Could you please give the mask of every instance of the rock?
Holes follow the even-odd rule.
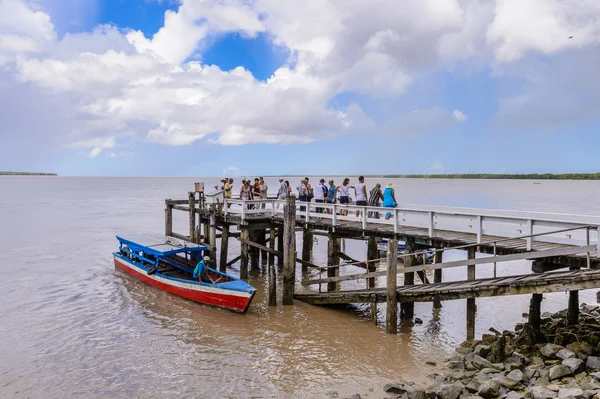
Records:
[[[584,390],[584,398],[586,399],[590,399],[594,397],[597,393],[596,391],[592,390]]]
[[[497,363],[504,362],[506,356],[505,352],[506,344],[506,335],[502,335],[490,346],[490,353],[487,357],[488,360],[493,363]],[[505,367],[502,365],[501,369]]]
[[[437,396],[441,399],[457,399],[460,395],[464,386],[460,383],[453,384],[444,384],[439,387],[435,392]]]
[[[491,362],[484,358],[478,355],[475,355],[473,360],[473,364],[479,369],[490,368],[498,370],[496,368]]]
[[[353,395],[352,395],[348,398],[351,399],[361,399],[361,395],[359,394],[355,394]]]
[[[539,370],[539,376],[538,383],[545,383],[549,382],[549,370],[547,369],[543,369]]]
[[[339,396],[338,392],[334,391],[329,391],[325,393],[326,396],[330,398],[334,398],[334,399],[339,397]]]
[[[470,392],[473,393],[474,393],[478,392],[482,384],[481,382],[476,379],[472,379],[466,386],[465,389]]]
[[[386,384],[383,388],[384,392],[389,393],[399,394],[399,395],[403,394],[407,392],[406,388],[404,388],[404,384],[390,383],[391,384]]]
[[[598,381],[600,381],[600,372],[592,372],[594,373],[590,373],[589,376],[590,376],[594,379]]]
[[[563,360],[562,364],[570,368],[573,374],[575,374],[584,369],[585,365],[584,361],[580,359],[576,358],[569,358],[565,360]]]
[[[428,361],[427,360],[426,365],[433,366],[437,366],[437,363],[432,361]]]
[[[588,356],[586,364],[586,368],[596,370],[600,369],[600,357],[590,356]]]
[[[414,320],[415,324],[423,324],[423,320],[419,318],[415,318]]]
[[[560,350],[556,353],[556,357],[563,360],[573,358],[577,357],[576,356],[576,354],[572,351],[568,349],[565,348]]]
[[[464,368],[464,359],[463,357],[459,355],[456,355],[451,358],[449,363],[448,366],[451,369],[455,369]]]
[[[517,369],[515,369],[506,375],[506,378],[513,381],[519,382],[523,380],[524,378],[524,374],[521,370]]]
[[[459,347],[455,349],[455,352],[465,355],[470,353],[474,351],[473,350],[469,348],[465,347]]]
[[[578,388],[560,388],[558,394],[558,398],[569,398],[584,399],[584,394],[582,389]]]
[[[519,390],[523,388],[523,386],[519,381],[515,381],[507,378],[503,378],[499,380],[499,383],[504,387],[516,390]]]
[[[488,399],[496,398],[498,396],[500,387],[500,383],[496,380],[489,380],[481,384],[480,388],[478,392],[479,396]]]
[[[550,319],[552,316],[553,315],[549,312],[544,312],[541,314],[541,318],[544,319]]]
[[[421,389],[410,389],[407,391],[407,395],[408,399],[425,399],[425,390]]]
[[[520,394],[514,391],[509,391],[511,392],[508,392],[506,397],[504,398],[507,399],[524,399],[524,397]]]
[[[500,371],[495,368],[484,368],[480,370],[480,373],[487,374],[498,373],[496,372]]]
[[[568,376],[573,374],[572,369],[565,365],[560,364],[562,365],[556,365],[551,367],[549,371],[549,380],[552,381],[563,377]]]
[[[506,359],[505,363],[519,365],[519,366],[524,365],[529,361],[526,356],[523,355],[518,352],[514,351],[511,356]]]
[[[554,357],[561,349],[565,349],[562,346],[554,344],[547,344],[541,348],[540,353],[544,356],[548,358]]]
[[[480,356],[485,358],[489,353],[490,351],[490,347],[489,345],[485,345],[479,344],[480,345],[476,345],[473,351],[476,355]]]
[[[593,349],[589,343],[583,341],[581,342],[574,342],[567,345],[567,349],[568,349],[576,353],[581,353],[586,355],[589,356],[593,353]]]
[[[546,388],[540,386],[536,386],[532,388],[531,387],[530,394],[532,399],[550,399],[555,398],[558,396],[557,392],[552,391]]]

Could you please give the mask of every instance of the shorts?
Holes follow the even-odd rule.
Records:
[[[340,196],[339,200],[340,204],[349,204],[349,197],[347,196]]]
[[[357,201],[356,204],[358,206],[366,206],[367,204],[367,202],[365,201]]]

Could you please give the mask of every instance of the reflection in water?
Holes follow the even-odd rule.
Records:
[[[252,272],[249,282],[259,290],[247,314],[241,315],[193,303],[152,288],[114,270],[111,254],[117,245],[114,235],[133,231],[162,233],[164,198],[179,198],[199,179],[31,178],[1,178],[0,191],[13,194],[0,204],[0,219],[9,227],[0,231],[0,289],[4,311],[0,315],[0,397],[32,398],[69,397],[211,398],[220,397],[304,398],[325,397],[327,391],[337,391],[342,397],[358,392],[371,398],[384,397],[381,386],[399,377],[423,381],[432,370],[425,362],[447,356],[465,335],[465,301],[444,302],[442,310],[433,310],[431,303],[416,303],[414,313],[424,324],[402,323],[399,335],[384,334],[385,304],[379,304],[379,326],[374,326],[367,306],[326,308],[297,303],[292,307],[268,308],[265,296],[266,267]],[[549,182],[539,186],[511,181],[443,181],[397,180],[400,202],[460,206],[482,206],[580,213],[599,213],[599,203],[588,201],[597,190],[598,182]],[[477,335],[492,327],[502,330],[522,321],[521,313],[527,311],[529,297],[478,298]],[[545,295],[543,310],[563,309],[567,302],[566,294]],[[345,240],[346,253],[355,259],[365,259],[365,242]],[[529,271],[527,262],[498,265],[499,276]],[[326,239],[318,237],[314,247],[314,263],[326,263]],[[444,270],[444,281],[465,279],[465,269]],[[187,215],[174,215],[175,230],[186,231]],[[444,254],[446,261],[466,257],[458,250]],[[594,292],[581,292],[581,302],[595,302]],[[230,259],[239,254],[239,245],[231,240]],[[477,277],[490,276],[491,268],[477,268]],[[364,281],[343,283],[345,288],[364,287]],[[347,268],[344,273],[356,273],[358,269]]]

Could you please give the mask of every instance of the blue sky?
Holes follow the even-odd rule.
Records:
[[[0,104],[4,127],[0,127],[0,170],[48,171],[66,175],[146,175],[151,176],[325,174],[599,172],[597,159],[600,95],[600,80],[591,72],[600,67],[600,27],[589,27],[600,15],[598,7],[579,7],[580,19],[573,18],[554,0],[537,9],[512,0],[499,0],[483,5],[476,1],[450,2],[444,12],[410,0],[402,13],[394,13],[392,0],[377,0],[372,8],[330,0],[303,3],[262,1],[252,2],[120,0],[75,1],[41,0],[34,4],[21,0],[9,0],[3,5],[20,23],[0,19],[0,64]],[[514,16],[529,13],[532,19],[522,25]],[[545,21],[544,30],[534,29],[537,18]]]

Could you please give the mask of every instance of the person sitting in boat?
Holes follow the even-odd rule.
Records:
[[[196,265],[196,267],[193,273],[193,278],[198,279],[199,282],[210,282],[207,277],[206,272],[207,272],[207,268],[206,263],[210,262],[210,257],[206,256]]]

